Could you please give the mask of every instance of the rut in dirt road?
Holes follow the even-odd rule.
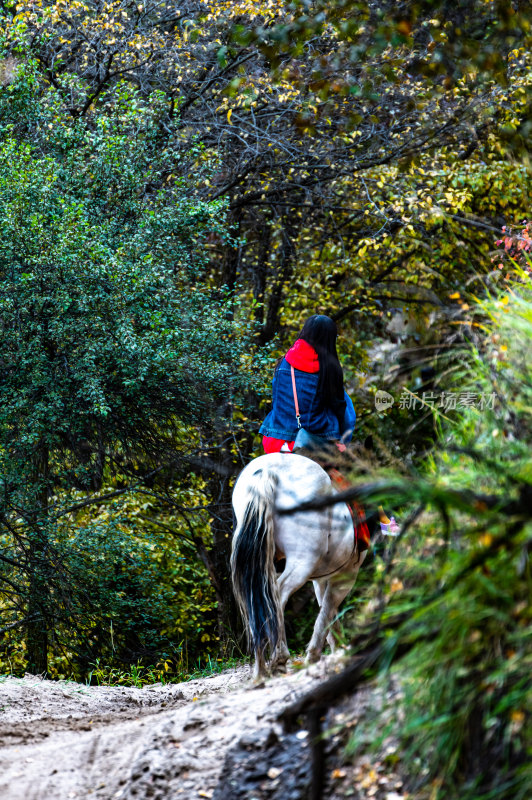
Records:
[[[66,800],[72,798],[89,798],[124,800],[218,797],[230,800],[231,761],[240,750],[246,763],[251,764],[255,754],[264,746],[272,748],[272,758],[283,761],[282,750],[303,765],[302,751],[308,746],[304,734],[289,741],[275,720],[278,713],[288,703],[322,679],[327,668],[324,661],[321,666],[272,679],[262,689],[253,689],[249,680],[249,667],[242,667],[208,678],[181,684],[134,689],[117,687],[87,687],[72,683],[44,681],[31,676],[21,679],[9,678],[0,683],[0,796],[5,800]],[[301,775],[295,778],[293,800],[299,800],[309,783],[303,767]],[[276,771],[283,769],[269,766],[274,791]],[[216,790],[222,774],[224,787],[222,795]],[[256,755],[257,769],[265,769]],[[232,752],[224,766],[227,752]]]

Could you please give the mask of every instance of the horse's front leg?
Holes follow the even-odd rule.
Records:
[[[337,648],[340,644],[341,640],[341,625],[339,621],[334,619],[337,615],[340,604],[346,595],[339,600],[333,617],[333,621],[327,626],[326,640],[330,647],[331,653],[336,652]],[[314,579],[313,583],[316,596],[318,603],[321,609],[326,589],[330,581],[323,583]],[[356,565],[356,569],[352,581],[347,583],[347,595],[356,581],[359,569],[366,557],[367,551],[362,552]]]

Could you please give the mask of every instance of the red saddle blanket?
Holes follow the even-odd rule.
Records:
[[[349,500],[347,504],[351,514],[355,530],[355,537],[359,552],[369,549],[370,544],[370,535],[363,507],[354,500]],[[339,491],[345,491],[352,486],[337,468],[329,468],[327,471],[331,479],[333,486]]]

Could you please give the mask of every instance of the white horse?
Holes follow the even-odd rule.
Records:
[[[255,657],[253,676],[256,681],[266,673],[266,650],[269,645],[271,657],[270,668],[283,668],[289,656],[284,623],[284,610],[289,597],[308,581],[312,580],[320,609],[306,653],[307,662],[318,661],[327,638],[333,652],[336,644],[332,627],[340,604],[352,588],[367,551],[359,553],[355,541],[353,520],[347,504],[339,502],[319,510],[299,511],[289,514],[279,514],[279,510],[297,508],[301,503],[334,493],[329,476],[319,465],[310,459],[296,454],[275,453],[258,457],[248,464],[240,475],[234,488],[232,500],[236,521],[232,544],[231,567],[235,596],[244,618]],[[275,567],[275,556],[287,559],[284,569],[278,576]]]

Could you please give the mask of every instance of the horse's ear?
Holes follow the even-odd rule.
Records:
[[[369,451],[373,451],[374,447],[373,446],[373,439],[372,435],[368,435],[364,441],[364,448]]]

